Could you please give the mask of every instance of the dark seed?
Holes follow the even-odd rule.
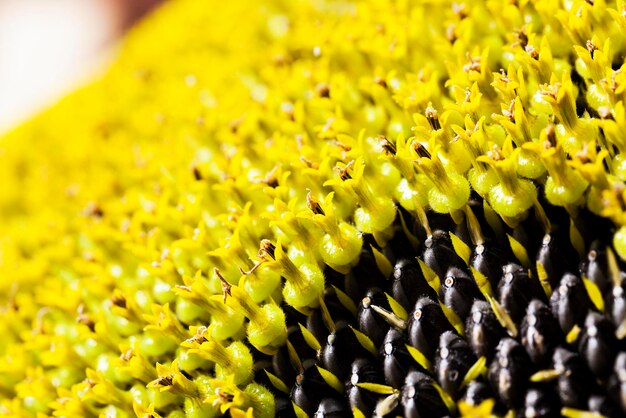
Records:
[[[596,377],[602,380],[608,377],[611,373],[615,357],[617,353],[617,340],[614,333],[614,329],[611,323],[607,318],[600,314],[595,312],[590,312],[586,317],[583,330],[579,344],[579,351],[582,357],[586,360],[587,364]]]
[[[590,248],[586,256],[580,264],[580,272],[582,276],[587,278],[596,284],[602,293],[605,294],[610,284],[608,272],[608,264],[606,256],[606,246],[597,240],[591,243]]]
[[[444,314],[439,304],[426,297],[418,300],[408,322],[408,334],[410,345],[414,346],[426,356],[429,360],[433,360],[438,344],[440,335],[446,331],[454,331],[454,329]]]
[[[499,341],[507,336],[505,329],[500,324],[488,302],[476,300],[473,305],[466,322],[465,334],[469,344],[476,357],[485,356],[489,363],[493,358]]]
[[[377,383],[381,382],[382,378],[381,373],[374,363],[367,359],[363,358],[358,358],[351,364],[351,373],[349,379],[346,383],[346,394],[351,408],[356,407],[367,416],[371,415],[375,407],[378,396],[370,391],[361,388],[356,384],[370,382]]]
[[[566,335],[574,325],[582,325],[591,304],[587,292],[581,279],[573,274],[565,274],[561,280],[559,286],[553,290],[550,301],[550,304],[552,312],[559,322],[561,328]]]
[[[566,228],[562,228],[560,231],[548,233],[543,238],[542,243],[537,255],[537,261],[542,264],[547,274],[550,285],[554,288],[558,285],[561,278],[566,273],[574,273],[578,271],[579,256],[571,244]]]
[[[462,320],[466,319],[469,312],[475,299],[484,299],[476,283],[472,277],[464,271],[456,267],[452,267],[447,270],[445,278],[440,287],[440,294],[442,302],[456,313]]]
[[[336,332],[332,333],[328,336],[320,354],[320,360],[323,367],[333,373],[342,381],[350,377],[350,365],[357,357],[370,355],[361,345],[358,341],[352,329],[344,322],[338,323]]]
[[[382,290],[378,288],[372,288],[367,291],[366,295],[360,302],[358,314],[358,320],[359,330],[367,335],[374,343],[378,347],[381,345],[390,326],[385,319],[371,308],[372,304],[391,311],[387,298]]]
[[[402,389],[401,402],[403,408],[405,418],[435,418],[447,416],[449,412],[436,389],[433,386],[434,381],[430,376],[418,371],[411,371],[407,376],[405,383]]]
[[[386,280],[378,268],[372,250],[369,245],[364,244],[359,257],[359,261],[345,277],[344,291],[355,301],[362,299],[370,287],[378,286]]]
[[[392,328],[388,331],[380,351],[383,359],[383,371],[386,384],[398,389],[402,387],[410,367],[416,364],[415,363],[405,346],[407,342],[406,337],[398,329]]]
[[[457,267],[463,269],[467,269],[463,260],[455,252],[448,232],[440,230],[436,230],[424,241],[424,250],[422,256],[424,262],[429,267],[441,278],[445,277],[448,268],[453,267]]]
[[[498,245],[496,242],[488,240],[481,244],[474,246],[470,261],[470,265],[485,276],[489,281],[493,289],[496,289],[502,276],[502,269],[509,260],[509,256],[502,246]]]
[[[291,362],[286,344],[285,346],[279,348],[278,352],[272,357],[272,365],[273,373],[289,386],[293,384],[298,373],[299,372]],[[314,350],[309,347],[305,342],[299,327],[295,326],[290,326],[288,329],[288,338],[301,360],[315,358],[316,354]]]
[[[588,398],[596,386],[594,376],[585,364],[583,360],[578,354],[560,347],[555,350],[553,358],[554,369],[559,373],[558,384],[558,394],[561,401],[564,406],[581,409],[586,407]]]
[[[411,260],[407,259],[401,259],[395,264],[393,275],[394,279],[393,282],[391,295],[407,310],[412,309],[419,298],[423,296],[427,296],[435,300],[437,295],[434,289],[428,283],[424,277],[420,267],[415,259]]]
[[[296,381],[291,392],[291,400],[306,412],[309,416],[314,414],[317,409],[319,402],[326,397],[334,397],[337,393],[323,379],[314,363],[311,363],[306,366],[304,371],[296,377]]]
[[[275,406],[276,416],[288,418],[296,418],[296,416],[293,405],[291,399],[285,396],[281,395],[275,395]]]
[[[494,360],[490,364],[488,375],[489,380],[492,386],[496,391],[501,401],[509,408],[518,408],[523,405],[527,382],[532,370],[531,364],[527,354],[522,346],[516,341],[510,338],[505,338],[499,343]]]
[[[550,308],[542,302],[538,300],[533,300],[529,305],[527,311],[520,328],[521,342],[530,357],[532,362],[541,369],[545,369],[550,365],[555,348],[564,341],[564,336],[559,324],[552,314]]]
[[[332,398],[324,398],[319,404],[318,408],[314,415],[315,418],[342,418],[350,415],[350,411],[345,401]]]
[[[461,399],[470,405],[477,406],[486,400],[495,398],[495,394],[489,385],[484,382],[477,380],[473,380],[475,381],[470,382],[464,390]]]
[[[527,391],[524,402],[524,407],[521,416],[525,418],[561,417],[561,405],[558,396],[554,391],[554,390],[546,386],[541,388],[532,388]]]
[[[607,388],[608,393],[612,401],[622,409],[622,413],[626,414],[626,352],[621,352],[617,355],[613,369],[613,373],[610,378]]]
[[[618,328],[626,319],[626,281],[622,277],[620,285],[617,285],[610,288],[610,292],[607,292],[607,310],[610,314],[613,324]]]
[[[546,295],[537,278],[530,277],[521,265],[513,264],[508,264],[503,269],[503,276],[498,287],[498,300],[507,311],[515,323],[519,325],[525,314],[529,303],[534,299],[544,300],[547,301]]]
[[[442,333],[440,338],[439,347],[436,354],[435,368],[437,379],[442,388],[453,397],[456,397],[460,385],[468,371],[477,360],[465,339],[450,331]]]
[[[613,418],[624,417],[618,406],[605,395],[593,395],[589,398],[588,405],[588,410],[599,414],[602,416],[609,418]]]

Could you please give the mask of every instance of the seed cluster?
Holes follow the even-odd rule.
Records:
[[[586,0],[348,1],[334,0],[208,2],[204,0],[172,0],[129,36],[117,63],[100,79],[0,141],[0,415],[27,417],[148,417],[395,416],[623,416],[626,412],[626,302],[624,298],[626,247],[626,7],[625,1]]]

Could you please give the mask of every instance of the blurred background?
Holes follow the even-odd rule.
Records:
[[[57,100],[65,93],[78,86],[107,65],[114,56],[116,42],[133,24],[164,0],[0,0],[0,135]]]

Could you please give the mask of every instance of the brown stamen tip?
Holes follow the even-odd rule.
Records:
[[[310,190],[309,190],[306,197],[307,203],[308,208],[315,214],[320,215],[325,215],[325,213],[320,204],[316,201],[314,199]]]
[[[133,350],[131,349],[129,349],[120,355],[120,359],[127,362],[131,360],[135,355]]]
[[[163,376],[158,378],[157,381],[157,385],[164,386],[172,386],[173,382],[173,375],[166,375],[168,376]]]
[[[217,266],[214,270],[215,275],[218,277],[221,283],[222,287],[223,298],[223,302],[226,303],[227,297],[231,296],[231,291],[232,285],[226,281],[226,280],[221,274]]]
[[[465,7],[465,4],[461,3],[453,3],[452,6],[453,13],[457,15],[459,19],[460,20],[461,20],[465,19],[468,15],[467,11]]]
[[[510,122],[515,123],[515,118],[514,114],[515,106],[515,100],[512,100],[508,109],[506,109],[502,110],[502,114],[508,118]]]
[[[534,60],[538,60],[539,58],[539,54],[535,47],[531,45],[527,45],[524,49]]]
[[[557,84],[551,85],[547,84],[540,87],[540,91],[542,95],[551,97],[555,100],[557,99],[560,83],[555,83]]]
[[[264,180],[264,181],[269,187],[274,188],[278,187],[279,185],[278,179],[277,178],[273,176],[269,176],[269,177]]]
[[[441,125],[438,117],[438,113],[436,109],[430,105],[426,107],[425,112],[425,116],[427,119],[430,125],[432,130],[439,130],[441,129]]]
[[[332,140],[331,143],[339,148],[343,151],[347,152],[353,149],[352,148],[352,147],[337,140]]]
[[[450,24],[446,29],[446,37],[450,44],[454,44],[458,38],[456,34],[456,25],[454,24]]]
[[[553,124],[549,124],[545,129],[546,134],[546,138],[551,147],[555,147],[557,143],[556,132],[555,127]]]
[[[82,313],[78,315],[76,319],[77,323],[79,323],[85,325],[89,328],[91,332],[95,332],[95,322],[86,314]]]
[[[468,55],[468,62],[467,64],[463,66],[463,71],[468,73],[471,71],[481,72],[480,60],[480,57],[472,57]]]
[[[101,218],[104,216],[104,212],[102,208],[96,203],[94,202],[90,202],[85,208],[83,213],[87,216],[97,218]]]
[[[418,142],[415,142],[413,145],[414,150],[415,150],[419,157],[431,159],[431,155],[429,151],[425,148],[425,146]]]
[[[517,40],[517,45],[521,46],[522,49],[526,49],[529,40],[527,35],[524,29],[521,29],[514,32],[515,36]]]
[[[586,43],[586,47],[592,58],[594,57],[594,52],[599,49],[592,40],[587,40]]]
[[[582,149],[578,151],[575,155],[575,156],[579,161],[583,163],[587,163],[591,162],[591,159],[589,155],[589,147],[587,143],[584,143]]]
[[[348,180],[352,178],[348,172],[348,169],[352,166],[353,162],[352,160],[350,163],[349,163],[344,167],[335,166],[334,169],[338,174],[340,178],[344,181]]]
[[[270,240],[266,239],[262,239],[260,244],[260,248],[258,253],[259,257],[263,257],[266,255],[270,257],[275,260],[275,251],[276,247],[272,244]]]
[[[117,306],[121,308],[127,308],[126,299],[123,295],[119,294],[115,294],[111,297],[111,301],[112,305]]]
[[[203,334],[208,329],[204,326],[200,326],[197,330],[195,335],[192,337],[186,340],[187,341],[185,342],[202,344],[202,343],[207,341]]]
[[[383,150],[385,152],[394,156],[396,155],[397,151],[396,146],[390,141],[385,137],[380,136],[382,137],[379,137],[380,143]]]
[[[486,155],[490,158],[495,161],[501,161],[505,159],[505,158],[498,146],[494,144],[492,148],[488,151],[487,151]]]
[[[317,85],[316,89],[316,93],[319,97],[328,98],[330,97],[330,87],[325,83],[321,83]]]
[[[375,83],[386,89],[388,86],[384,78],[380,77],[375,77],[374,80]]]
[[[307,165],[308,168],[318,169],[319,167],[320,166],[316,163],[314,163],[302,156],[301,155],[300,159],[303,163]]]
[[[193,167],[192,170],[193,175],[195,180],[198,181],[202,180],[202,175],[198,167]]]

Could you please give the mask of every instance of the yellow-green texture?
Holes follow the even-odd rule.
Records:
[[[130,34],[115,65],[101,79],[0,140],[0,414],[19,417],[50,416],[214,416],[230,411],[231,416],[273,416],[273,401],[266,389],[253,383],[246,370],[253,361],[248,347],[237,342],[246,338],[255,349],[271,355],[286,340],[285,316],[278,305],[283,299],[305,314],[319,307],[325,264],[344,274],[358,261],[363,233],[372,234],[380,249],[385,247],[399,205],[420,220],[431,209],[461,221],[472,188],[512,227],[538,207],[538,184],[550,203],[565,207],[574,219],[582,206],[616,223],[615,250],[626,258],[625,193],[626,112],[625,107],[626,6],[624,2],[535,0],[407,1],[234,1],[172,0]]]

